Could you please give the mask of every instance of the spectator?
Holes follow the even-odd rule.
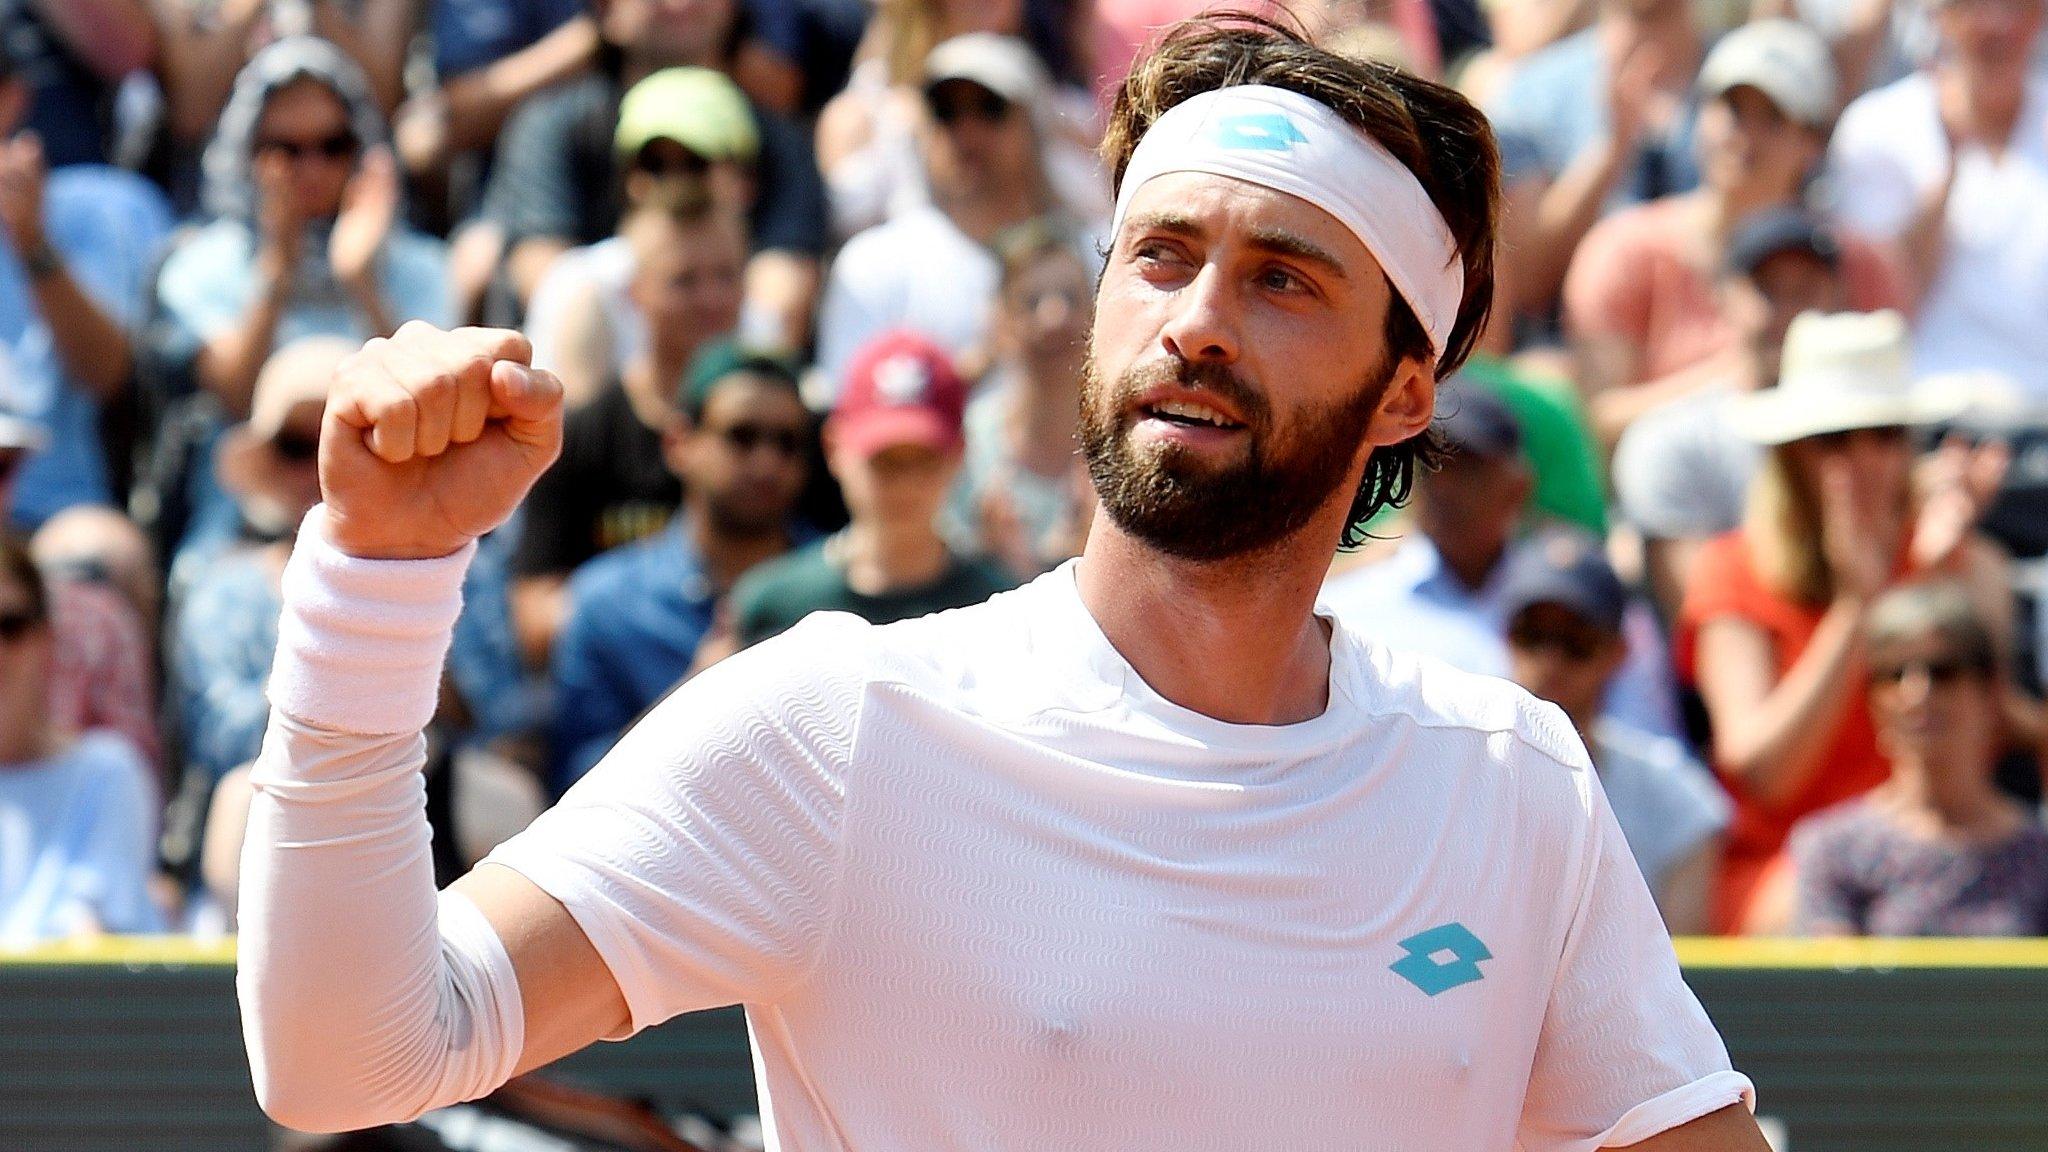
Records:
[[[186,765],[209,790],[228,771],[255,758],[269,713],[265,693],[281,607],[280,581],[298,524],[320,498],[317,457],[326,392],[335,371],[354,346],[337,337],[315,337],[280,349],[260,373],[249,420],[230,430],[221,447],[219,464],[223,485],[232,493],[256,540],[231,550],[201,569],[171,613],[167,638],[171,701],[179,721]],[[451,674],[466,698],[487,709],[494,700],[516,698],[517,670],[502,593],[487,586],[493,570],[486,565],[472,570],[465,588],[466,605],[449,659]]]
[[[95,162],[48,169],[51,157],[37,132],[19,130],[32,119],[39,90],[11,37],[0,41],[0,345],[8,359],[0,391],[12,411],[42,426],[51,438],[50,448],[28,461],[15,486],[11,522],[29,531],[69,506],[112,503],[117,492],[98,428],[101,409],[128,396],[136,361],[127,330],[140,319],[156,251],[173,224],[166,200],[145,179]],[[96,8],[91,3],[76,11],[50,4],[68,19]]]
[[[621,216],[624,166],[616,144],[625,92],[661,69],[693,65],[731,74],[737,0],[711,0],[699,5],[678,5],[656,0],[609,0],[600,13],[599,29],[605,45],[600,72],[568,82],[532,99],[511,118],[501,138],[483,214],[503,228],[510,247],[506,269],[520,303],[529,302],[552,260],[570,247],[595,243],[613,233]],[[774,319],[773,343],[789,349],[805,345],[817,296],[818,261],[826,242],[825,197],[806,133],[780,115],[749,102],[760,151],[751,175],[752,204],[747,216],[752,254],[747,263],[746,297],[757,313]],[[665,166],[702,167],[703,157],[690,158],[686,149],[663,149]]]
[[[919,154],[918,134],[925,129],[921,107],[934,80],[926,58],[940,43],[985,44],[991,63],[966,79],[1020,109],[1033,126],[1053,201],[1079,221],[1108,217],[1107,185],[1093,151],[1099,139],[1093,97],[1082,89],[1056,84],[1022,40],[1023,5],[965,6],[923,1],[881,6],[869,38],[880,47],[857,65],[846,88],[825,107],[818,124],[819,159],[831,199],[834,233],[845,238],[933,202],[933,192]]]
[[[53,646],[48,674],[47,716],[54,731],[73,735],[104,727],[125,736],[152,768],[158,768],[161,750],[155,711],[154,660],[143,616],[102,580],[56,565],[39,565],[41,593]],[[50,437],[38,426],[0,410],[0,520],[13,498],[15,480],[32,454],[46,449]],[[104,552],[105,541],[94,541]]]
[[[1825,44],[1811,31],[1790,21],[1769,21],[1737,29],[1714,47],[1701,71],[1697,142],[1701,187],[1622,210],[1591,228],[1574,258],[1564,287],[1564,313],[1597,429],[1610,444],[1641,415],[1710,384],[1714,373],[1690,371],[1730,349],[1737,335],[1715,299],[1713,273],[1725,264],[1731,240],[1746,220],[1759,214],[1796,209],[1823,150],[1836,103],[1835,77]],[[1849,307],[1859,312],[1897,306],[1903,302],[1886,259],[1867,243],[1851,238],[1842,244],[1838,259]]]
[[[844,395],[823,429],[828,467],[842,488],[851,520],[843,531],[755,570],[735,587],[730,602],[731,639],[743,648],[780,633],[813,611],[846,611],[878,624],[977,603],[1016,584],[997,564],[956,554],[938,532],[937,519],[962,460],[965,387],[941,349],[910,333],[886,333],[858,351],[848,366]]]
[[[1500,274],[1507,299],[1517,311],[1544,313],[1554,300],[1573,252],[1597,219],[1609,210],[1690,190],[1699,180],[1692,140],[1697,109],[1691,95],[1704,49],[1689,0],[1600,0],[1595,25],[1527,56],[1488,108],[1501,142],[1506,210]]]
[[[53,666],[54,647],[43,583],[22,541],[0,536],[0,827],[7,829],[6,851],[0,853],[0,948],[102,932],[143,932],[159,928],[159,916],[148,895],[155,831],[154,795],[143,762],[117,733],[93,732],[75,738],[57,729],[48,709],[48,682]]]
[[[418,18],[417,0],[309,0],[303,6],[269,3],[264,0],[162,0],[152,5],[161,46],[160,65],[171,142],[178,153],[193,153],[223,119],[244,68],[276,41],[311,34],[337,47],[352,62],[366,99],[373,102],[380,122],[395,112],[403,93],[405,56]]]
[[[1333,572],[1323,586],[1323,605],[1388,648],[1426,653],[1468,672],[1499,676],[1509,674],[1501,593],[1509,558],[1517,547],[1533,485],[1518,421],[1503,401],[1480,388],[1444,400],[1437,428],[1451,455],[1439,469],[1418,476],[1410,513],[1413,528],[1388,555]],[[1638,728],[1661,734],[1677,734],[1676,706],[1663,672],[1665,659],[1661,636],[1651,615],[1636,605],[1625,622],[1629,653],[1603,701],[1603,714],[1623,716]]]
[[[629,164],[623,187],[627,218],[657,191],[670,198],[691,193],[661,190],[678,182],[700,186],[722,208],[743,219],[753,200],[752,185],[760,138],[742,92],[723,74],[700,68],[674,68],[654,74],[626,93],[615,138],[620,156]],[[622,234],[568,250],[553,260],[533,295],[524,327],[533,341],[534,363],[554,371],[562,378],[571,406],[583,403],[618,366],[646,355],[648,333],[629,297],[634,273],[633,248]],[[767,346],[780,346],[785,339],[779,319],[741,307],[740,331]]]
[[[1890,586],[1938,574],[1967,580],[1996,634],[2010,635],[2012,612],[2005,558],[1973,528],[2004,467],[1993,453],[1944,471],[1942,487],[1914,498],[1910,428],[1935,413],[1912,393],[1905,322],[1897,313],[1801,315],[1788,330],[1779,385],[1744,398],[1733,410],[1739,430],[1768,449],[1740,528],[1705,544],[1694,563],[1680,618],[1680,661],[1701,694],[1712,729],[1712,762],[1736,800],[1736,814],[1719,884],[1714,922],[1719,932],[1782,927],[1784,913],[1768,884],[1792,824],[1811,812],[1868,791],[1886,777],[1865,697],[1867,655],[1862,636],[1872,601]]]
[[[553,654],[552,677],[556,688],[555,785],[558,792],[590,769],[632,720],[688,673],[713,622],[715,608],[744,573],[815,536],[792,519],[803,486],[812,430],[793,372],[779,362],[728,347],[709,354],[692,377],[664,438],[665,460],[683,482],[684,507],[665,532],[596,558],[579,568],[569,584],[567,620]]]
[[[952,502],[952,512],[985,550],[1004,562],[1020,578],[1030,578],[1078,553],[1092,510],[1092,490],[1077,452],[1077,423],[1092,301],[1090,274],[1065,235],[1041,224],[1028,224],[1000,235],[994,247],[1002,269],[991,341],[997,360],[990,377],[965,411],[966,452]]]
[[[1734,428],[1732,412],[1744,395],[1776,385],[1785,333],[1795,317],[1806,311],[1837,312],[1844,306],[1842,251],[1835,230],[1800,209],[1778,209],[1752,216],[1731,234],[1716,290],[1719,314],[1733,333],[1731,347],[1687,372],[1701,381],[1696,391],[1636,420],[1620,438],[1611,466],[1615,497],[1626,520],[1643,536],[1649,585],[1668,618],[1674,618],[1699,546],[1739,526],[1747,490],[1762,456],[1762,448]]]
[[[432,0],[428,7],[436,84],[410,98],[394,117],[395,148],[408,173],[417,179],[445,176],[451,158],[487,147],[519,104],[550,86],[581,75],[595,63],[599,45],[596,23],[583,0]]]
[[[917,138],[931,193],[931,206],[911,209],[852,238],[830,270],[819,320],[818,365],[836,382],[853,353],[887,329],[906,328],[925,334],[952,355],[974,361],[984,356],[990,309],[1000,278],[999,265],[987,246],[1004,229],[1050,213],[1056,206],[1041,158],[1038,133],[1027,111],[1044,100],[1045,75],[1027,47],[1015,39],[979,34],[949,40],[935,47],[925,63],[923,117]]]
[[[671,431],[677,390],[702,348],[732,331],[740,312],[744,241],[737,223],[713,203],[696,184],[667,185],[651,195],[621,226],[635,268],[628,301],[647,340],[642,349],[566,419],[562,455],[527,497],[513,567],[515,613],[524,650],[534,667],[541,667],[566,609],[562,588],[572,569],[599,553],[659,531],[682,501],[682,487],[663,459],[663,437]]]
[[[32,90],[27,124],[43,143],[50,166],[103,165],[113,161],[115,92],[127,74],[150,66],[157,52],[157,41],[146,0],[0,0],[0,51],[14,58],[20,77]]]
[[[335,45],[308,36],[277,41],[257,54],[242,71],[204,159],[207,207],[215,218],[176,246],[164,263],[157,294],[176,334],[174,355],[192,363],[198,380],[234,417],[247,414],[254,380],[273,349],[316,334],[341,336],[356,341],[390,333],[409,318],[446,325],[450,321],[443,245],[400,222],[400,190],[395,163],[383,143],[384,127],[360,69]]]
[[[2048,835],[2037,813],[1997,789],[1992,779],[2000,742],[2001,678],[1996,643],[1965,590],[1933,584],[1891,591],[1873,605],[1864,632],[1869,671],[1868,699],[1889,778],[1869,793],[1804,820],[1790,835],[1797,891],[1797,931],[1807,935],[1937,936],[2048,936]]]
[[[1617,821],[1672,934],[1698,934],[1706,929],[1723,833],[1730,819],[1730,804],[1715,780],[1676,739],[1645,732],[1615,718],[1599,716],[1603,695],[1628,654],[1622,626],[1629,599],[1625,587],[1589,538],[1558,533],[1517,550],[1503,579],[1502,597],[1512,679],[1534,694],[1561,706],[1586,745]]]
[[[1831,148],[1831,177],[1844,223],[1874,238],[1898,244],[1918,300],[1914,324],[1914,368],[1918,375],[1992,369],[2016,380],[2038,403],[2048,395],[2048,233],[2048,78],[2029,73],[2043,20],[2044,0],[1944,0],[1933,7],[1941,46],[1929,68],[1857,99],[1843,114]]]

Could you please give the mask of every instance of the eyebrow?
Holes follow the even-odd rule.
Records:
[[[1252,230],[1249,242],[1254,249],[1312,264],[1339,280],[1349,280],[1345,266],[1332,252],[1293,232],[1276,228],[1257,228]],[[1206,238],[1207,230],[1191,216],[1173,211],[1160,211],[1132,218],[1125,227],[1135,233],[1160,232],[1195,239]]]

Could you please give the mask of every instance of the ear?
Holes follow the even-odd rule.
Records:
[[[1433,366],[1421,358],[1408,358],[1400,362],[1388,382],[1367,429],[1366,442],[1375,447],[1397,444],[1415,437],[1427,429],[1434,415],[1437,384]]]
[[[685,479],[691,459],[696,428],[688,416],[680,412],[672,412],[664,425],[661,435],[661,449],[664,462],[669,471],[680,479]]]

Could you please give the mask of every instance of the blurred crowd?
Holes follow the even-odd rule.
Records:
[[[1093,294],[1111,202],[1094,148],[1114,86],[1148,39],[1203,0],[0,0],[0,504],[12,528],[0,542],[0,948],[99,932],[232,932],[248,766],[261,745],[284,562],[318,487],[320,414],[336,365],[363,342],[411,322],[516,326],[569,392],[564,454],[472,566],[428,752],[436,866],[451,880],[591,769],[635,716],[692,673],[823,608],[885,622],[979,601],[1076,556],[1094,508],[1074,436]],[[2042,821],[2048,450],[2048,0],[1295,0],[1277,13],[1334,48],[1457,85],[1494,119],[1506,172],[1498,289],[1481,354],[1442,387],[1438,432],[1453,451],[1328,577],[1323,608],[1382,641],[1515,681],[1559,705],[1584,738],[1624,833],[1675,933],[2048,935],[2048,836]]]

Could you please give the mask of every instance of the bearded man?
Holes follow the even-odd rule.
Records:
[[[1338,541],[1406,486],[1427,439],[1436,380],[1463,361],[1490,298],[1498,158],[1483,117],[1447,88],[1324,52],[1268,24],[1205,20],[1180,27],[1124,84],[1106,147],[1120,186],[1112,253],[1098,292],[1083,440],[1103,509],[1080,560],[980,605],[882,627],[826,613],[711,669],[658,705],[560,805],[437,898],[427,870],[417,739],[472,538],[508,515],[559,439],[558,385],[530,367],[516,333],[413,329],[369,348],[343,371],[322,444],[324,495],[296,564],[246,860],[241,985],[255,1082],[270,1114],[295,1127],[349,1128],[467,1099],[584,1045],[717,1004],[747,1006],[770,1145],[784,1149],[1577,1149],[1629,1145],[1660,1152],[1762,1152],[1750,1091],[1681,978],[1655,908],[1566,718],[1508,685],[1397,657],[1313,607]]]

